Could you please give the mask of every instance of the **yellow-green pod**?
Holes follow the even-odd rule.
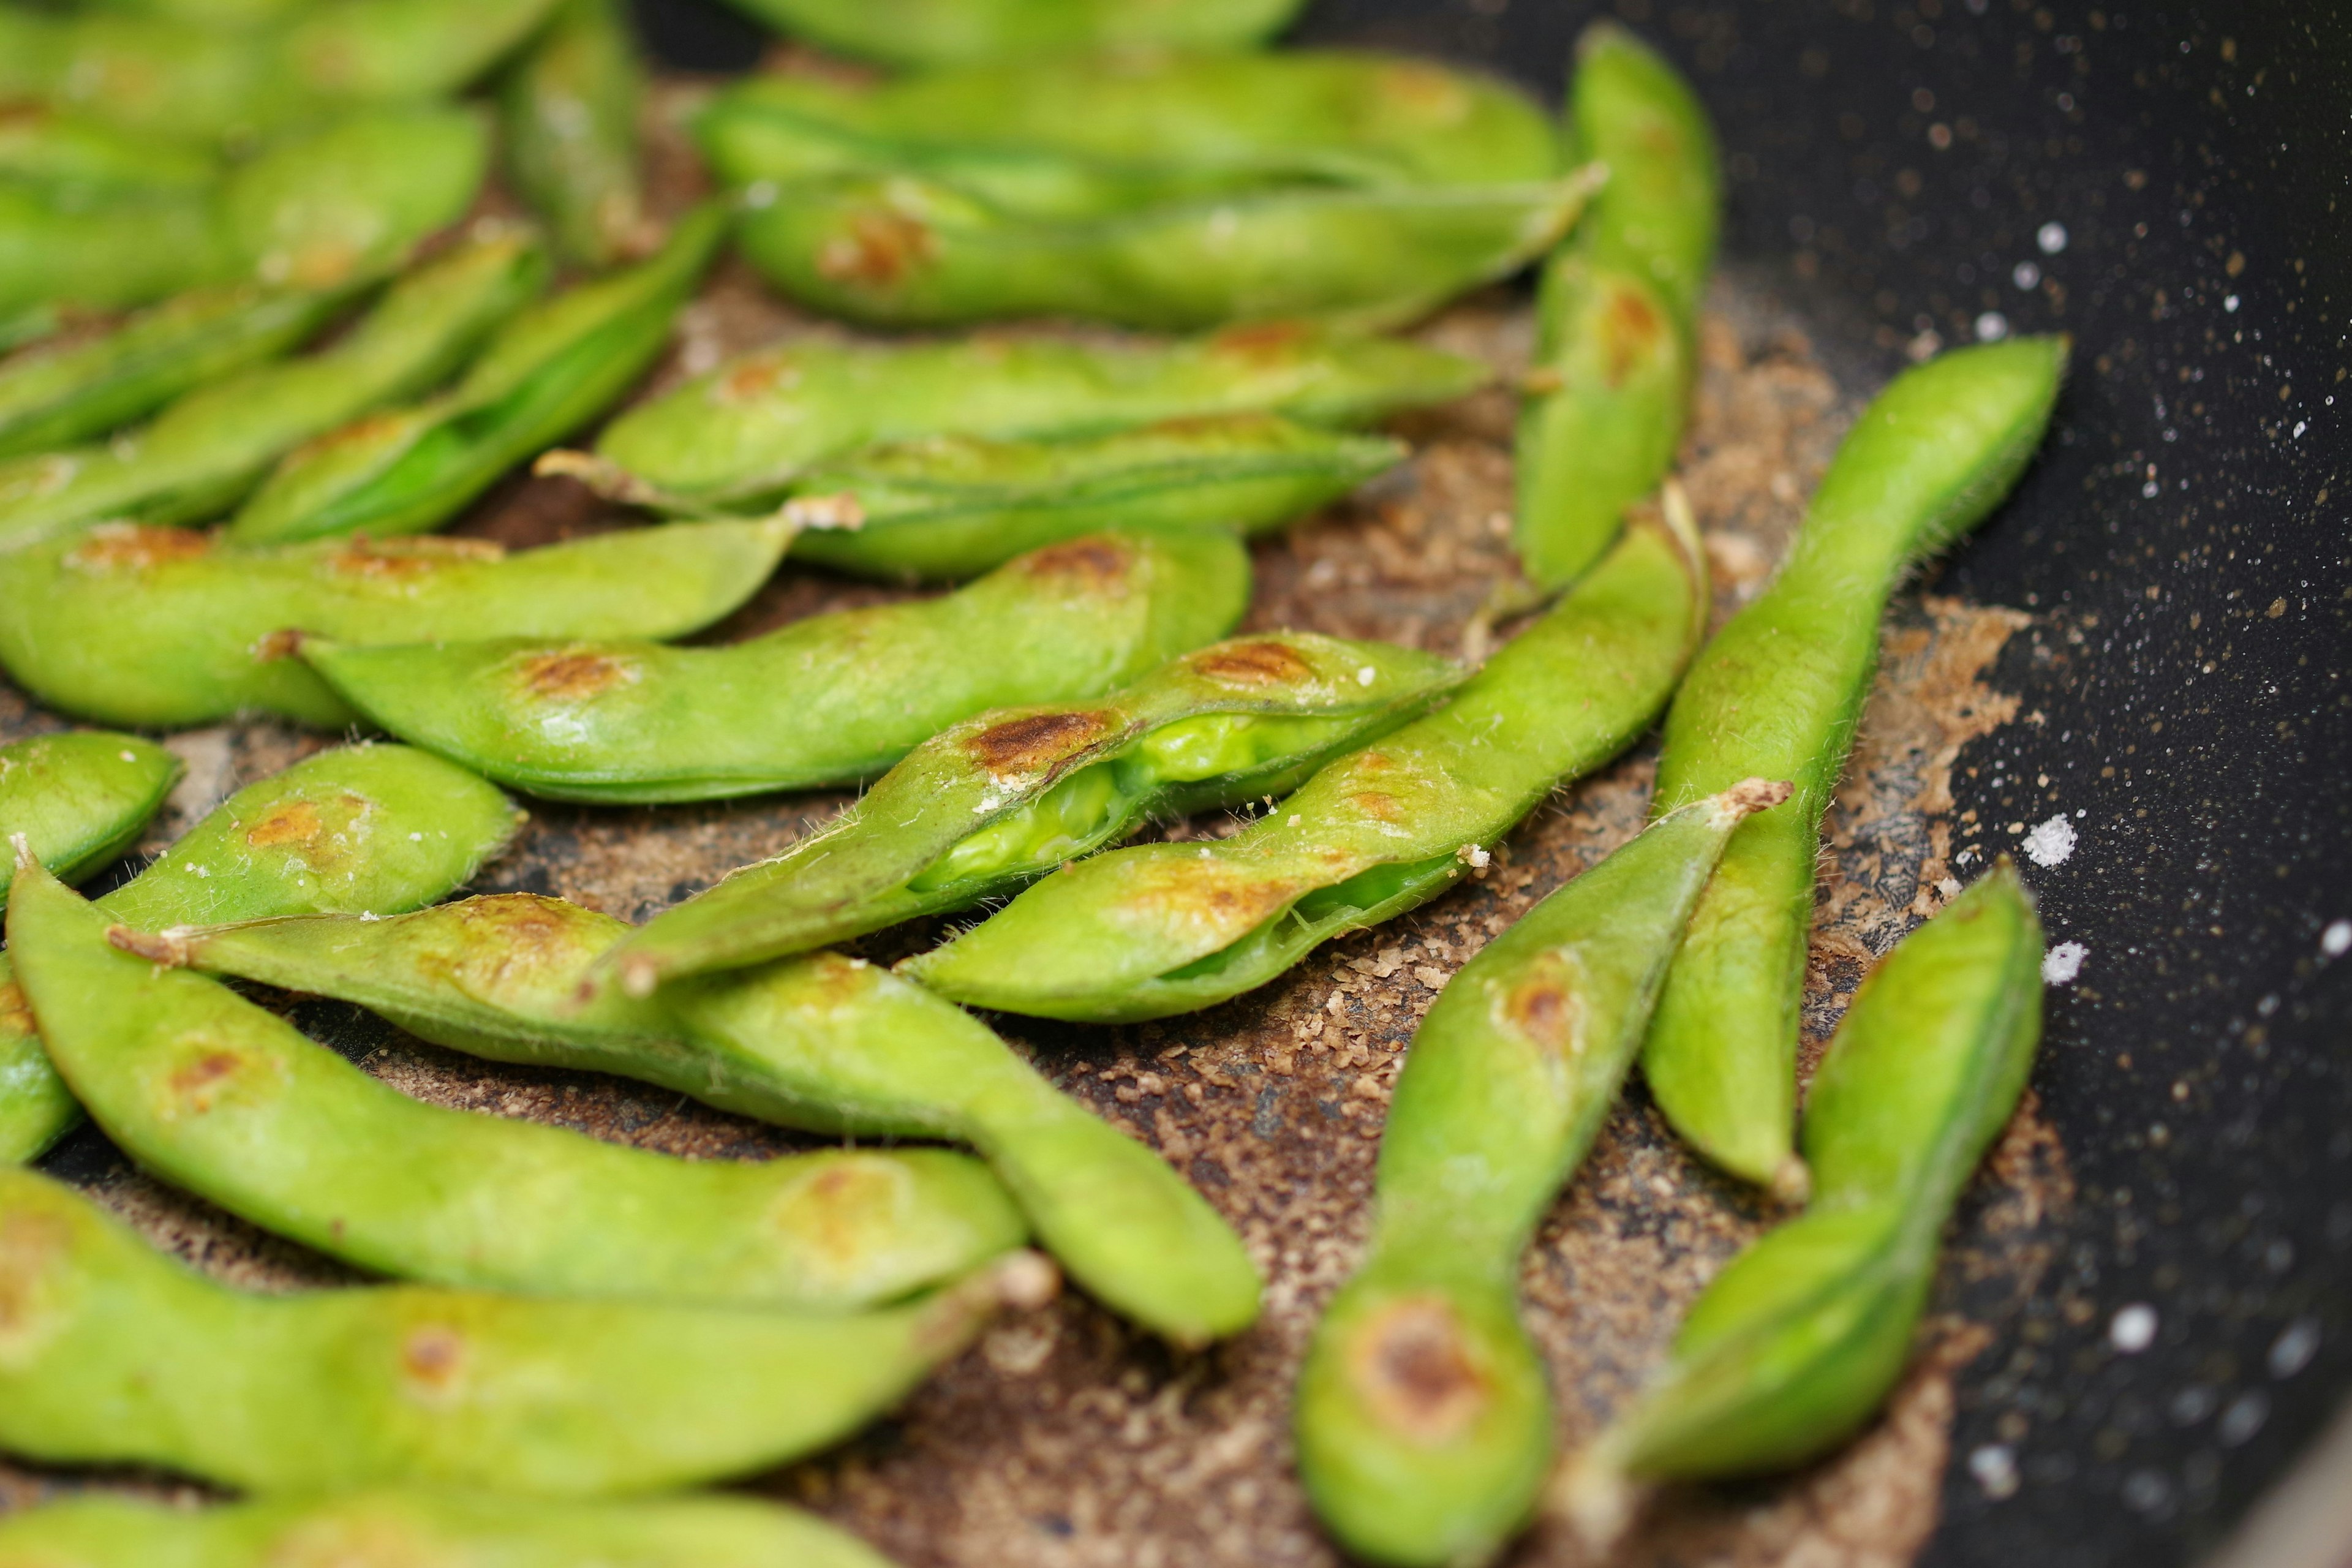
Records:
[[[178,758],[152,742],[134,736],[92,731],[35,737],[0,746],[0,842],[25,836],[34,854],[69,882],[100,868],[128,851],[184,772]]]
[[[1297,10],[1302,0],[1191,0],[1182,5],[1134,4],[1128,0],[736,0],[740,8],[771,26],[844,54],[895,66],[923,67],[982,60],[1019,60],[1038,52],[1100,48],[1219,47],[1255,44],[1281,28]]]
[[[546,220],[560,254],[581,265],[598,268],[647,250],[656,237],[644,210],[639,165],[638,124],[645,77],[620,0],[562,0],[552,17],[506,73],[498,94],[509,175],[523,198]]]

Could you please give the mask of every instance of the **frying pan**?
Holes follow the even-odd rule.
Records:
[[[1987,856],[2061,813],[2077,830],[2074,854],[2032,877],[2053,939],[2086,950],[2078,979],[2053,990],[2034,1089],[2068,1150],[2078,1188],[2058,1267],[2033,1305],[1959,1374],[1953,1454],[1927,1565],[2200,1562],[2316,1438],[2352,1387],[2352,390],[2345,321],[2352,302],[2352,13],[2330,0],[2074,5],[2018,0],[1617,0],[1613,9],[1550,0],[1321,0],[1297,32],[1304,41],[1369,43],[1483,63],[1557,96],[1575,31],[1606,8],[1664,46],[1692,76],[1721,129],[1728,184],[1727,258],[1777,273],[1823,342],[1875,384],[1914,354],[2010,331],[2073,332],[2075,373],[2047,450],[1998,521],[1941,566],[1937,590],[2034,615],[1991,677],[2027,717],[1970,745],[1953,778],[1967,843]],[[639,21],[671,64],[707,70],[748,65],[762,37],[724,12],[686,0],[645,0]],[[2352,1563],[2347,1444],[2303,1482],[2323,1565]]]

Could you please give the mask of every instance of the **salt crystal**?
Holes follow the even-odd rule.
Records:
[[[2071,822],[2061,813],[2036,826],[2025,838],[2022,845],[2023,851],[2037,866],[2053,868],[2062,865],[2072,856],[2077,841],[2076,832]]]
[[[2087,954],[2087,949],[2082,942],[2069,942],[2055,945],[2047,951],[2042,967],[2042,976],[2046,984],[2060,985],[2071,984],[2078,975]]]

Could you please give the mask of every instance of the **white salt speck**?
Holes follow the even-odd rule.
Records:
[[[2268,1352],[2267,1364],[2273,1378],[2290,1378],[2306,1366],[2317,1351],[2320,1340],[2320,1329],[2315,1318],[2298,1318],[2281,1332]]]
[[[1369,687],[1374,683],[1377,678],[1377,671],[1372,666],[1364,666],[1358,670],[1356,679],[1360,686]]]
[[[2063,864],[2072,855],[2077,840],[2076,830],[2063,813],[2040,823],[2024,837],[2022,850],[2037,866],[2053,868]]]
[[[2013,1450],[2008,1445],[1988,1445],[1976,1448],[1968,1458],[1969,1468],[1988,1496],[1997,1500],[2014,1495],[2019,1487],[2019,1476]]]
[[[2339,920],[2333,922],[2325,929],[2320,939],[2320,946],[2325,954],[2331,957],[2340,956],[2352,947],[2352,921]]]
[[[1484,868],[1491,863],[1491,854],[1482,847],[1474,843],[1461,846],[1455,855],[1475,868]]]
[[[2012,281],[2015,287],[2021,290],[2031,290],[2038,286],[2042,279],[2042,271],[2038,264],[2031,260],[2018,262],[2012,271]]]
[[[119,759],[126,763],[131,763],[137,760],[134,752],[126,750],[118,753]]]
[[[2082,942],[2069,942],[2055,945],[2047,951],[2042,967],[2042,977],[2046,984],[2057,985],[2068,984],[2075,980],[2087,955],[2087,948]]]
[[[2010,327],[2004,315],[1997,311],[1985,311],[1976,318],[1974,329],[1977,339],[1987,343],[1999,342],[2009,336]]]
[[[1294,827],[1299,825],[1302,819],[1301,816],[1297,814],[1292,814],[1287,818],[1286,826]]]
[[[423,838],[422,831],[413,831],[408,837],[410,842],[421,842]]]
[[[2261,1389],[2252,1389],[2242,1394],[2225,1409],[2217,1428],[2217,1435],[2224,1447],[2236,1447],[2252,1438],[2263,1426],[2268,1414],[2269,1403],[2267,1395]]]
[[[2239,310],[2241,302],[2240,296],[2233,293],[2225,297],[2223,303],[2224,312],[2234,313]]]
[[[2068,243],[2068,232],[2062,223],[2052,221],[2041,226],[2036,234],[2036,244],[2044,255],[2055,255],[2064,251]]]
[[[2110,1342],[2117,1351],[2128,1354],[2143,1352],[2154,1342],[2158,1321],[2155,1309],[2144,1303],[2135,1303],[2120,1309],[2115,1315],[2110,1325]]]

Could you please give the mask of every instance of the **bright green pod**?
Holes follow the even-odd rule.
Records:
[[[184,289],[236,277],[237,260],[222,230],[215,201],[209,193],[162,193],[83,203],[37,187],[0,182],[0,319],[27,318],[44,310],[107,311],[137,306]]]
[[[607,973],[640,997],[676,977],[806,952],[903,921],[1005,897],[1064,863],[1125,837],[1148,818],[1229,806],[1286,794],[1328,759],[1366,743],[1423,712],[1461,679],[1444,659],[1390,645],[1277,631],[1235,638],[1181,657],[1100,701],[991,711],[949,728],[914,750],[847,811],[777,858],[744,868],[653,920],[614,950]]]
[[[134,736],[90,731],[39,736],[0,746],[0,842],[25,837],[33,854],[62,879],[72,881],[127,853],[184,772],[180,761],[163,748]]]
[[[144,931],[201,921],[235,921],[329,912],[396,914],[428,903],[461,885],[504,847],[521,817],[496,789],[469,773],[405,746],[376,745],[327,751],[236,793],[135,878],[95,901],[110,916]],[[78,1121],[81,1110],[47,1058],[8,957],[0,954],[0,1163],[19,1163],[37,1158]]]
[[[727,217],[718,207],[706,207],[680,221],[662,253],[637,268],[578,286],[520,313],[499,331],[455,388],[419,405],[362,417],[290,453],[231,520],[226,535],[242,545],[363,534],[377,538],[426,531],[446,522],[511,468],[603,414],[641,377],[668,342],[673,319],[725,235]]]
[[[187,147],[172,140],[144,136],[101,122],[20,103],[0,110],[0,177],[83,197],[131,193],[201,192],[215,184],[222,176],[221,163],[205,149]]]
[[[1832,462],[1788,559],[1767,590],[1738,613],[1696,659],[1667,717],[1654,810],[1667,811],[1752,775],[1792,780],[1794,799],[1741,826],[1701,904],[1658,1006],[1643,1068],[1662,1110],[1693,1149],[1728,1173],[1793,1194],[1803,1192],[1804,1167],[1792,1152],[1796,1057],[1822,817],[1833,794],[1876,668],[1881,616],[1894,589],[1918,563],[1979,525],[2009,491],[2042,441],[2062,382],[2069,345],[2063,337],[2033,337],[1955,350],[1898,376],[1864,411]]]
[[[1280,806],[1226,840],[1131,846],[1070,865],[1031,888],[991,918],[901,967],[954,1001],[1022,1014],[1107,1023],[1155,1017],[1212,1006],[1275,978],[1326,940],[1393,918],[1444,892],[1556,787],[1612,758],[1642,732],[1670,693],[1705,626],[1706,584],[1695,527],[1678,508],[1664,524],[1634,529],[1591,575],[1457,689],[1449,706],[1325,767]]]
[[[1163,206],[1098,219],[1058,222],[1022,219],[944,185],[905,176],[837,179],[790,187],[741,221],[740,252],[768,280],[798,301],[863,324],[897,327],[949,325],[1019,316],[1070,316],[1155,330],[1188,331],[1234,321],[1322,314],[1370,326],[1411,321],[1473,287],[1507,276],[1549,250],[1573,223],[1595,181],[1575,174],[1537,184],[1300,187]]]
[[[105,520],[130,517],[159,524],[200,521],[235,505],[286,451],[382,404],[421,392],[459,364],[497,325],[535,295],[547,276],[545,253],[527,234],[509,230],[480,238],[416,269],[391,289],[351,332],[311,355],[252,368],[184,395],[147,426],[102,445],[70,447],[0,463],[0,543],[58,534]]]
[[[1159,1157],[1054,1089],[976,1018],[874,965],[828,952],[670,986],[651,1000],[583,989],[631,928],[614,919],[547,898],[520,894],[470,900],[390,921],[289,920],[173,934],[173,956],[200,968],[355,1001],[425,1039],[491,1059],[612,1073],[656,1083],[740,1114],[820,1131],[869,1137],[935,1137],[971,1142],[984,1155],[1044,1243],[1088,1292],[1134,1321],[1187,1346],[1240,1331],[1256,1313],[1257,1278],[1230,1227]]]
[[[637,121],[645,89],[645,75],[619,0],[562,0],[549,23],[504,75],[498,96],[508,171],[516,189],[547,224],[560,255],[590,268],[604,268],[646,249],[650,223],[644,210]]]
[[[855,0],[735,0],[741,9],[772,26],[849,56],[901,67],[930,67],[980,61],[1015,61],[1039,51],[1226,47],[1259,43],[1288,23],[1302,0],[1191,0],[1181,5],[1136,5],[1118,0],[883,0],[878,4],[859,4]]]
[[[1771,1233],[1720,1273],[1690,1310],[1663,1373],[1570,1475],[1569,1504],[1604,1516],[1616,1510],[1617,1477],[1712,1477],[1784,1469],[1825,1452],[1868,1420],[1900,1374],[1934,1277],[1941,1230],[1979,1160],[2008,1121],[2026,1084],[2041,1028],[2042,933],[2030,897],[2006,859],[1904,941],[1864,981],[1816,1072],[1807,1107],[1803,1146],[1817,1184],[1806,1215]]]
[[[1576,153],[1607,166],[1608,179],[1571,237],[1547,266],[1539,294],[1538,348],[1516,443],[1517,499],[1514,532],[1524,572],[1538,584],[1555,587],[1573,580],[1607,549],[1627,507],[1652,492],[1672,466],[1686,417],[1696,365],[1696,315],[1716,246],[1721,195],[1716,145],[1704,108],[1673,67],[1622,27],[1601,22],[1580,37],[1568,115]]]
[[[1688,917],[1732,829],[1748,814],[1786,797],[1787,786],[1757,781],[1675,812],[1543,900],[1451,979],[1415,1034],[1396,1087],[1377,1165],[1373,1235],[1363,1264],[1328,1308],[1301,1370],[1293,1418],[1303,1480],[1318,1515],[1351,1552],[1377,1563],[1437,1567],[1489,1561],[1532,1514],[1553,1457],[1553,1415],[1542,1362],[1517,1313],[1521,1258],[1542,1216],[1588,1150],[1640,1047],[1651,1008]]]
[[[295,1568],[299,1565],[376,1563],[404,1568],[578,1568],[593,1562],[631,1568],[890,1568],[886,1559],[848,1534],[805,1512],[746,1498],[709,1496],[627,1502],[543,1501],[477,1493],[421,1490],[364,1490],[325,1497],[219,1504],[200,1509],[98,1492],[71,1496],[0,1516],[0,1563],[14,1568]]]
[[[1000,1306],[1030,1304],[1051,1290],[1050,1269],[1033,1256],[1016,1257],[922,1303],[858,1314],[805,1315],[640,1302],[553,1300],[394,1285],[255,1296],[220,1286],[152,1247],[79,1193],[26,1171],[0,1172],[0,1247],[13,1331],[0,1352],[0,1447],[47,1463],[124,1463],[160,1467],[253,1492],[310,1499],[358,1487],[407,1484],[566,1499],[657,1490],[763,1469],[835,1443],[900,1401],[936,1365],[962,1349]]]
[[[974,339],[883,346],[800,340],[753,353],[618,417],[597,442],[597,457],[687,508],[719,509],[777,495],[813,465],[876,445],[945,434],[1011,440],[1099,435],[1169,419],[1267,411],[1318,426],[1360,425],[1406,408],[1449,401],[1475,390],[1492,377],[1483,363],[1392,340],[1353,336],[1303,323],[1265,323],[1160,345],[1086,344],[1061,339]]]
[[[238,547],[194,531],[111,525],[0,553],[0,666],[51,707],[114,722],[158,727],[206,723],[245,712],[271,712],[326,729],[352,723],[357,715],[298,653],[307,632],[349,646],[378,638],[403,644],[446,638],[677,637],[714,623],[742,605],[771,575],[793,531],[790,521],[772,519],[677,524],[614,532],[516,552],[478,539],[325,540],[290,545]]]
[[[391,1278],[541,1294],[833,1309],[894,1299],[953,1278],[1020,1244],[1024,1227],[1000,1186],[970,1157],[943,1151],[831,1152],[757,1162],[692,1162],[602,1142],[565,1128],[485,1116],[414,1100],[211,979],[150,961],[168,950],[90,906],[28,860],[20,864],[7,913],[9,949],[52,1063],[96,1122],[142,1166],[260,1226]]]
[[[946,726],[991,709],[1092,699],[1231,630],[1247,605],[1247,552],[1228,535],[1093,535],[1025,555],[947,596],[811,616],[754,639],[721,647],[676,647],[644,642],[503,639],[411,647],[363,647],[306,640],[301,656],[339,698],[388,731],[533,795],[613,804],[693,800],[842,784],[878,775]]]
[[[85,9],[195,25],[219,29],[243,29],[278,22],[319,0],[85,0]]]
[[[1248,414],[1154,424],[1099,436],[1045,441],[991,440],[967,436],[940,436],[870,448],[815,466],[792,485],[794,514],[851,526],[812,527],[794,539],[793,556],[842,571],[901,579],[964,580],[992,569],[1017,554],[1111,527],[1147,531],[1268,532],[1317,510],[1402,461],[1410,449],[1397,439],[1319,429],[1270,415]]]
[[[1426,58],[1334,48],[1256,53],[1164,51],[1085,56],[1048,53],[856,85],[817,77],[765,77],[731,88],[724,102],[772,110],[897,148],[916,169],[931,156],[1048,155],[1105,171],[1182,178],[1234,176],[1260,183],[1504,184],[1549,181],[1564,170],[1559,132],[1542,110],[1513,84]],[[795,180],[844,170],[805,165],[768,174]]]
[[[0,363],[0,458],[52,451],[109,433],[199,386],[281,357],[322,328],[351,298],[345,289],[287,290],[249,284],[185,293],[94,336],[33,346]]]

